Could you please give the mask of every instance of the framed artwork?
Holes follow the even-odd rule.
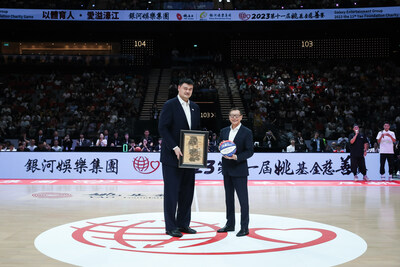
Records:
[[[180,135],[180,146],[183,156],[184,157],[180,157],[179,164],[179,168],[206,168],[207,164],[208,144],[208,140],[209,132],[207,131],[185,130],[181,130]]]

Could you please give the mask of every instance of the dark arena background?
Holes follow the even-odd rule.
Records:
[[[400,239],[400,148],[398,139],[393,144],[393,166],[384,165],[385,174],[381,176],[379,135],[387,122],[396,136],[400,136],[400,1],[334,0],[309,1],[251,0],[178,1],[158,0],[12,1],[0,0],[0,262],[0,266],[157,266],[169,262],[175,266],[207,264],[211,266],[239,266],[250,263],[255,266],[398,266]],[[187,77],[195,81],[191,100],[200,106],[202,130],[209,132],[205,167],[196,170],[196,188],[192,208],[192,224],[200,233],[180,244],[163,233],[163,178],[160,157],[162,138],[158,130],[161,109],[166,101],[177,96],[179,79]],[[218,149],[220,130],[230,125],[229,112],[235,106],[243,113],[242,124],[251,129],[255,154],[249,160],[250,235],[238,242],[235,236],[212,234],[225,222],[225,196],[220,154]],[[356,123],[369,144],[365,158],[368,180],[359,172],[357,182],[351,170],[350,138]],[[236,201],[236,212],[240,219],[240,204]]]

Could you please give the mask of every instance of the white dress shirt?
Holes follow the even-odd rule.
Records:
[[[189,127],[190,130],[191,128],[191,116],[190,105],[190,101],[186,102],[178,95],[178,98],[181,104],[183,109],[186,116]]]
[[[288,146],[287,147],[286,152],[295,152],[295,146],[290,145]]]
[[[241,126],[241,122],[235,129],[232,129],[232,124],[230,127],[229,138],[228,140],[232,141],[232,143],[235,138]]]

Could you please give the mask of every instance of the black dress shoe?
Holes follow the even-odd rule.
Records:
[[[174,237],[181,237],[183,236],[181,232],[177,229],[173,229],[175,230],[166,231],[166,235],[167,234]]]
[[[247,229],[241,229],[237,234],[236,236],[238,237],[245,236],[249,234],[249,230]]]
[[[177,229],[179,230],[179,231],[184,233],[191,234],[196,234],[197,232],[197,231],[189,227],[181,227]]]
[[[224,226],[224,227],[217,230],[217,232],[221,233],[226,232],[232,231],[236,230],[234,228],[234,226]]]

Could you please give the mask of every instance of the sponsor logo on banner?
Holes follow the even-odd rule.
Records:
[[[250,19],[251,15],[244,12],[240,12],[242,13],[239,13],[239,18],[244,21],[246,21]]]
[[[148,174],[152,173],[158,169],[160,165],[160,162],[158,161],[148,161],[150,160],[146,157],[142,156],[137,156],[139,157],[134,158],[133,162],[133,166],[136,171],[142,174]]]
[[[129,13],[129,18],[130,20],[141,21],[168,21],[169,19],[169,12],[158,12],[138,11],[134,11]]]
[[[104,262],[112,263],[113,266],[128,266],[134,262],[137,266],[147,265],[150,257],[152,266],[164,265],[173,259],[175,267],[192,266],[212,266],[223,257],[223,266],[242,266],[249,262],[267,262],[272,266],[332,266],[342,264],[358,257],[366,251],[367,245],[363,239],[352,233],[337,227],[310,221],[275,216],[261,215],[250,215],[249,235],[239,238],[235,237],[237,232],[219,233],[217,231],[225,222],[225,213],[202,212],[192,214],[191,227],[197,230],[197,235],[184,234],[182,238],[171,237],[165,234],[165,223],[163,219],[163,213],[148,213],[123,215],[90,219],[71,223],[48,230],[37,237],[34,243],[37,249],[48,256],[61,261],[80,266],[104,266]],[[238,220],[240,221],[240,214],[236,214]]]
[[[207,17],[207,12],[203,11],[205,12],[203,12],[200,14],[200,18],[201,20],[205,20]]]
[[[191,12],[192,13],[177,13],[176,16],[179,21],[194,21],[196,20],[195,13]]]
[[[213,12],[209,14],[209,20],[217,21],[232,20],[232,13],[228,12]]]

